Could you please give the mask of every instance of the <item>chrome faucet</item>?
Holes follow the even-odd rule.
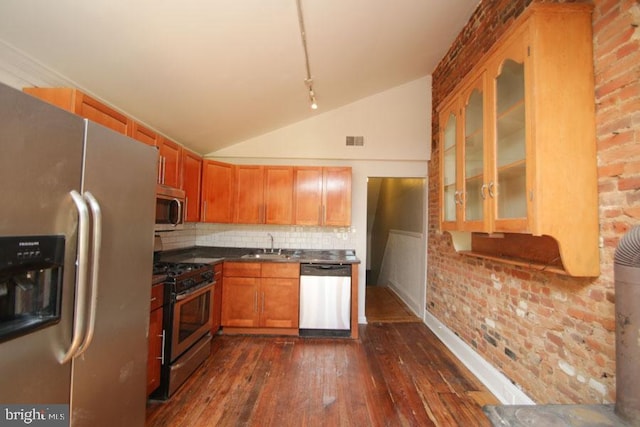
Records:
[[[268,235],[270,238],[271,243],[270,252],[273,253],[274,251],[274,238],[272,234],[270,233],[268,233]]]

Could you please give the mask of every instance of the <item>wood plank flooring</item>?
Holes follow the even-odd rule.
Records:
[[[366,286],[365,315],[369,323],[380,322],[421,322],[421,319],[415,315],[391,289],[385,286]]]
[[[372,323],[360,326],[360,339],[305,339],[292,337],[222,336],[215,337],[211,356],[203,365],[168,402],[150,402],[147,409],[147,427],[174,426],[186,427],[221,426],[490,426],[489,422],[482,412],[481,405],[498,402],[457,360],[423,323]]]

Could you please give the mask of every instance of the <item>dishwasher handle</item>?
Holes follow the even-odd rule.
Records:
[[[302,263],[300,267],[300,276],[322,276],[345,277],[351,277],[351,264],[306,264]]]

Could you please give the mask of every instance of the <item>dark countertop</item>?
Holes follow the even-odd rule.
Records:
[[[351,264],[359,264],[360,260],[355,255],[355,250],[326,250],[304,249],[274,249],[273,253],[267,249],[265,254],[264,249],[250,248],[224,247],[211,247],[196,246],[192,247],[160,252],[160,261],[171,262],[189,262],[214,264],[225,261],[254,262],[285,262],[308,263]],[[282,256],[274,256],[279,253]]]

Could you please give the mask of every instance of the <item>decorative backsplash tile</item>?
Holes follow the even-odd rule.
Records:
[[[198,223],[196,224],[186,224],[184,230],[160,233],[163,244],[163,250],[168,250],[194,246],[246,247],[251,248],[270,248],[271,242],[269,234],[273,236],[274,248],[293,249],[352,249],[356,247],[356,231],[349,227],[316,227],[257,225],[216,224]]]

